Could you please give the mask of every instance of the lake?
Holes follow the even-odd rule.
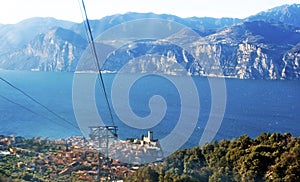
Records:
[[[0,134],[8,135],[13,134],[27,137],[42,136],[52,138],[62,138],[74,135],[82,135],[81,131],[68,123],[78,124],[73,109],[72,92],[74,73],[34,72],[10,71],[0,70],[0,76],[38,101],[49,109],[48,110],[33,101],[20,92],[4,82],[0,80]],[[295,136],[300,136],[300,81],[262,80],[249,80],[225,79],[226,106],[224,116],[221,121],[220,129],[215,134],[214,139],[230,139],[245,134],[253,138],[263,132],[289,132]],[[113,112],[114,121],[119,129],[119,138],[123,139],[130,138],[139,138],[149,130],[153,130],[154,138],[162,139],[170,134],[174,129],[181,116],[181,106],[185,104],[179,99],[182,95],[176,88],[186,86],[186,78],[182,76],[169,76],[176,81],[177,86],[166,77],[155,75],[149,75],[137,80],[135,84],[130,88],[129,103],[133,114],[142,118],[152,114],[148,102],[153,95],[160,95],[164,100],[166,107],[162,120],[149,128],[135,128],[120,119],[120,113]],[[192,80],[196,89],[200,104],[200,108],[185,108],[185,121],[190,117],[199,116],[192,131],[181,131],[188,132],[190,136],[184,146],[190,147],[198,144],[209,118],[218,113],[211,113],[212,95],[209,78],[193,77]],[[97,83],[94,96],[98,110],[106,125],[111,125],[106,104],[99,85]],[[103,76],[111,105],[116,104],[124,105],[128,101],[111,101],[111,91],[116,74],[104,74]],[[127,80],[136,76],[123,74],[122,78]],[[187,94],[188,100],[198,99],[192,94]],[[126,94],[119,92],[117,84],[115,94],[121,96]],[[95,74],[81,74],[85,77],[95,77]],[[82,108],[88,112],[89,108],[82,103]],[[60,118],[53,114],[49,110],[60,116]],[[220,78],[210,78],[216,81]],[[86,116],[89,121],[90,116]]]

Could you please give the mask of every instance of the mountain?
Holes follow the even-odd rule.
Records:
[[[254,21],[252,22],[244,22],[224,29],[216,33],[205,37],[204,39],[195,37],[191,39],[190,31],[182,31],[163,40],[143,40],[132,42],[129,47],[125,46],[119,48],[107,57],[103,69],[115,72],[120,70],[132,73],[137,73],[150,71],[151,72],[166,74],[184,74],[184,69],[191,75],[230,77],[245,79],[299,79],[298,54],[299,49],[300,35],[295,28],[288,25],[278,24],[273,24],[262,21]],[[188,43],[188,46],[183,45]]]
[[[9,24],[5,25],[5,24],[0,25],[0,55],[7,52],[14,50],[16,50],[28,43],[38,35],[38,34],[43,33],[54,27],[61,27],[67,29],[71,28],[72,27],[74,23],[67,21],[57,20],[53,18],[31,18],[20,22],[16,24]]]
[[[297,59],[290,60],[289,63],[285,61],[285,56],[289,50],[294,48],[300,41],[300,35],[294,27],[280,23],[274,24],[262,21],[253,21],[251,22],[247,22],[227,28],[213,35],[209,36],[210,42],[220,46],[222,50],[220,61],[225,76],[231,76],[239,78],[270,79],[283,79],[287,78],[285,74],[287,73],[286,67],[290,64],[299,64]],[[295,68],[288,71],[298,73],[293,75],[293,78],[299,79],[299,69]]]
[[[300,43],[298,43],[298,44],[284,54],[283,58],[284,66],[283,77],[289,79],[299,78],[300,76],[300,68],[299,64],[300,56]]]
[[[199,17],[181,18],[173,15],[146,13],[133,13],[119,14],[105,17],[99,20],[91,20],[90,23],[94,37],[105,36],[105,41],[96,42],[96,46],[100,60],[105,61],[102,70],[117,71],[127,64],[123,71],[130,72],[151,72],[167,74],[183,74],[184,69],[190,75],[230,77],[245,79],[300,79],[299,59],[300,31],[299,25],[300,11],[300,4],[294,4],[277,7],[257,14],[244,19]],[[0,68],[9,69],[45,71],[75,71],[77,65],[80,58],[87,59],[79,65],[79,71],[95,71],[94,64],[90,61],[91,56],[83,56],[87,45],[84,23],[75,23],[62,21],[49,18],[28,19],[15,25],[0,25],[0,40]],[[155,25],[147,24],[142,24],[138,26],[132,27],[130,22],[149,19],[163,20]],[[163,37],[163,39],[141,39],[136,32],[153,33],[157,37]],[[115,27],[121,24],[122,31],[112,33]],[[175,32],[165,37],[166,27],[169,32]],[[128,40],[123,39],[121,35],[128,35]],[[177,27],[190,27],[181,30]],[[166,21],[172,22],[165,26]],[[137,40],[132,43],[131,39]]]
[[[241,19],[233,18],[216,18],[204,17],[200,18],[196,17],[186,18],[181,18],[177,16],[165,14],[143,13],[137,13],[131,12],[124,14],[118,14],[110,16],[105,17],[99,20],[91,20],[89,21],[95,37],[102,33],[106,30],[122,23],[136,20],[147,19],[161,19],[179,23],[180,24],[184,25],[193,29],[203,36],[213,33],[222,28],[238,23],[242,21]],[[84,22],[80,24],[75,24],[72,28],[73,31],[85,37],[86,33],[84,27]]]
[[[0,66],[9,69],[23,70],[40,71],[74,71],[77,65],[78,59],[85,49],[87,45],[87,41],[79,35],[69,30],[58,27],[50,30],[48,32],[37,35],[32,41],[22,48],[16,51],[6,54],[2,56]]]
[[[267,11],[262,12],[248,18],[248,20],[252,21],[255,20],[259,20],[271,22],[278,22],[278,21],[283,23],[293,25],[299,27],[300,27],[300,20],[299,22],[300,13],[299,8],[300,10],[300,4],[295,4],[291,5],[285,5],[277,7],[270,9]]]

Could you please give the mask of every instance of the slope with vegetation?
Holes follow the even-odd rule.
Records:
[[[125,180],[128,181],[158,181],[162,182],[177,181],[239,181],[243,182],[256,181],[300,181],[300,138],[292,137],[290,133],[281,134],[277,133],[263,133],[255,139],[251,139],[249,136],[243,135],[236,139],[216,141],[213,143],[208,143],[202,147],[196,147],[192,149],[183,149],[176,152],[169,156],[161,163],[142,167],[133,175]]]

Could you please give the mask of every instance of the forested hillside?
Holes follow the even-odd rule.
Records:
[[[300,181],[300,138],[292,137],[290,133],[281,134],[277,133],[263,133],[255,139],[252,139],[246,135],[242,135],[237,139],[217,141],[207,144],[202,147],[196,147],[192,149],[183,149],[176,152],[165,159],[162,163],[154,164],[142,167],[132,176],[126,179],[126,181],[158,181],[162,182],[177,181],[209,181],[213,182],[220,181],[235,181],[239,182],[262,181]]]

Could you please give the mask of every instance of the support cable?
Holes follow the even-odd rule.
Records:
[[[79,127],[75,125],[71,122],[61,116],[56,113],[40,102],[36,99],[31,96],[24,91],[19,88],[15,86],[11,83],[5,79],[1,77],[0,78],[1,82],[2,81],[14,89],[18,91],[24,95],[37,104],[55,116],[61,120],[67,123],[77,129],[79,129]]]
[[[6,101],[18,106],[19,107],[31,113],[41,117],[42,118],[43,118],[49,121],[57,124],[63,127],[65,126],[61,124],[63,123],[59,123],[39,113],[25,106],[10,99],[0,94],[0,98],[4,99],[2,100],[6,100]]]
[[[84,2],[84,0],[81,1],[83,9],[82,15],[85,19],[85,23],[84,21],[86,31],[87,33],[87,37],[88,41],[91,46],[92,52],[94,56],[94,61],[96,65],[98,73],[98,79],[102,87],[102,91],[103,91],[105,97],[105,101],[107,105],[111,121],[113,126],[115,126],[114,120],[110,103],[109,102],[107,93],[104,81],[103,76],[101,72],[101,69],[95,45],[94,40],[92,33],[91,28],[87,14],[86,9]]]

